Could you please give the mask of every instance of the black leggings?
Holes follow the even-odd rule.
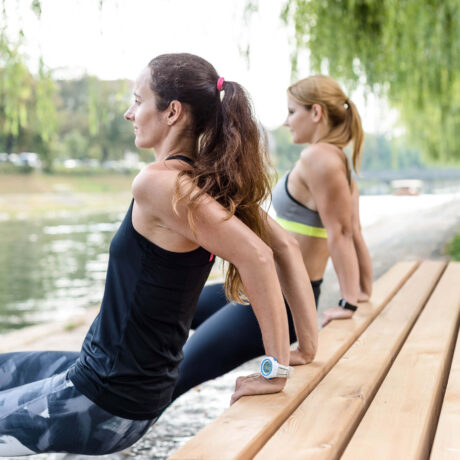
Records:
[[[247,361],[265,353],[260,329],[255,315],[251,306],[227,302],[222,284],[207,285],[201,293],[192,325],[195,332],[190,336],[183,349],[184,359],[180,366],[180,376],[173,395],[173,400],[195,386],[206,381],[220,376],[232,370]],[[290,340],[291,344],[297,340],[290,310],[286,304],[289,327]],[[317,306],[320,293],[320,287],[322,280],[312,281],[312,286]]]

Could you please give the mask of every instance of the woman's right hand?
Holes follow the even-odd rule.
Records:
[[[297,346],[296,348],[290,351],[290,359],[289,364],[292,366],[308,364],[312,362],[315,356],[310,353],[307,353],[302,350]]]
[[[339,306],[335,306],[337,307],[330,308],[324,311],[322,315],[322,321],[321,326],[323,327],[327,325],[330,321],[338,319],[348,319],[352,317],[353,315],[353,311],[346,309],[343,308]]]
[[[234,392],[231,398],[231,405],[243,396],[262,394],[268,394],[280,392],[284,387],[286,383],[286,378],[281,378],[265,379],[261,374],[257,373],[246,376],[237,378]]]

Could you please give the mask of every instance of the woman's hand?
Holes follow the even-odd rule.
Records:
[[[297,346],[296,348],[290,351],[290,359],[289,364],[292,366],[307,364],[312,362],[314,358],[311,353],[308,353],[304,352]]]
[[[330,321],[337,319],[348,319],[352,317],[354,312],[352,310],[341,308],[343,307],[337,306],[332,308],[331,308],[324,311],[322,315],[322,327],[326,326]]]
[[[243,396],[262,394],[268,394],[280,392],[284,387],[286,383],[286,378],[279,378],[267,379],[261,376],[262,375],[257,373],[246,376],[237,378],[234,392],[231,398],[231,405]]]

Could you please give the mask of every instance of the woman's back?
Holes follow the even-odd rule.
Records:
[[[277,214],[277,220],[285,229],[291,231],[299,243],[305,265],[312,280],[322,279],[329,256],[327,237],[327,232],[321,219],[316,200],[309,185],[312,175],[317,175],[319,171],[323,174],[329,174],[327,170],[333,168],[337,170],[337,174],[343,174],[347,179],[346,187],[329,191],[331,195],[346,195],[351,194],[351,183],[348,183],[350,173],[348,166],[348,161],[343,151],[332,144],[320,143],[303,151],[301,156],[291,171],[279,181],[273,191],[273,205]],[[330,184],[326,181],[321,185],[327,189]],[[328,155],[333,161],[324,161]]]

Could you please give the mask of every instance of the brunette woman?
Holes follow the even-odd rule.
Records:
[[[313,298],[297,243],[261,211],[259,206],[268,194],[268,180],[263,144],[245,92],[239,84],[224,80],[206,60],[190,54],[171,54],[155,57],[135,82],[134,101],[124,117],[133,123],[136,147],[154,148],[157,160],[141,171],[132,183],[133,198],[125,218],[111,243],[106,285],[100,312],[89,330],[80,352],[26,352],[0,355],[0,456],[24,455],[51,451],[99,455],[121,450],[136,442],[156,420],[170,402],[178,374],[178,368],[198,298],[217,255],[231,262],[226,281],[227,294],[239,301],[244,293],[250,299],[261,331],[265,351],[279,371],[271,380],[258,375],[238,379],[234,400],[243,395],[278,392],[284,388],[290,357],[287,319],[276,268],[290,274],[291,279],[281,278],[285,294],[292,304],[301,347],[292,353],[292,362],[305,363],[313,358],[316,348],[316,324]]]

